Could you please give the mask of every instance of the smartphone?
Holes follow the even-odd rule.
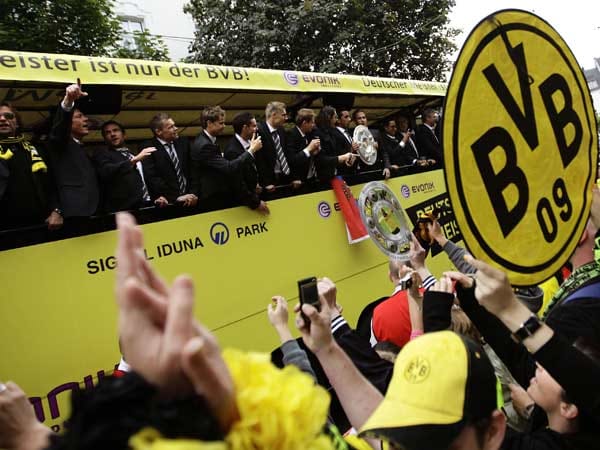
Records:
[[[313,277],[306,278],[298,281],[298,287],[300,303],[301,305],[305,304],[310,304],[320,311],[320,303],[318,294],[317,283],[317,278],[313,276]],[[302,313],[303,319],[308,323],[311,321]]]

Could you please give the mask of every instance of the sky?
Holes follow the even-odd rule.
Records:
[[[459,49],[471,31],[479,21],[491,13],[502,9],[513,8],[525,10],[532,12],[544,19],[553,26],[567,43],[581,66],[587,69],[594,67],[594,58],[600,58],[600,0],[570,0],[566,1],[550,0],[456,0],[456,4],[450,14],[450,26],[463,30],[455,41]],[[454,60],[458,57],[458,52],[450,59]]]

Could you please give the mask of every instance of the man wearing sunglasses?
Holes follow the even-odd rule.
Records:
[[[19,122],[14,108],[8,103],[0,103],[0,230],[12,229],[46,223],[51,231],[62,227],[63,221],[56,194],[45,160],[37,148],[28,141],[19,132]]]

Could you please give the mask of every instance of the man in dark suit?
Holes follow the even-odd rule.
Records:
[[[397,137],[397,126],[394,119],[386,119],[383,126],[383,131],[380,136],[381,147],[380,147],[382,156],[384,163],[384,169],[383,173],[386,179],[390,177],[392,171],[398,171],[402,170],[402,173],[407,173],[408,171],[406,166],[413,165],[413,156],[415,156],[405,152],[403,146],[400,145],[400,141]]]
[[[150,127],[154,135],[153,139],[142,144],[142,148],[153,147],[157,149],[143,160],[143,170],[150,196],[158,206],[164,206],[175,203],[180,204],[185,207],[196,207],[198,200],[198,191],[193,189],[190,179],[190,152],[189,141],[185,138],[179,138],[174,120],[166,113],[159,113],[153,117],[150,123]]]
[[[192,171],[192,181],[195,189],[200,188],[200,204],[207,209],[220,209],[235,206],[236,193],[239,188],[232,189],[231,185],[241,183],[241,171],[254,160],[254,154],[262,147],[260,137],[254,138],[250,141],[248,151],[245,151],[236,158],[230,161],[224,158],[223,154],[216,143],[217,136],[222,133],[225,125],[225,111],[218,106],[204,108],[201,118],[203,129],[194,142],[191,149]]]
[[[145,180],[143,172],[142,161],[157,150],[153,147],[146,147],[135,156],[126,145],[126,137],[124,127],[119,123],[110,119],[101,126],[102,135],[109,148],[96,150],[92,156],[92,160],[100,179],[103,201],[103,209],[106,213],[135,209],[152,205],[151,198]]]
[[[81,88],[80,84],[72,84],[66,88],[65,95],[55,114],[49,137],[50,160],[53,170],[58,191],[60,207],[63,217],[67,218],[92,216],[98,210],[100,199],[100,192],[96,174],[91,161],[83,147],[82,140],[89,132],[88,125],[88,118],[77,108],[76,103],[78,99],[87,95]]]
[[[379,149],[380,135],[380,130],[373,128],[369,128],[367,115],[362,109],[356,109],[352,114],[352,120],[356,126],[362,125],[368,128],[372,135],[374,140],[373,145],[378,152],[376,161],[373,165],[368,165],[358,158],[357,168],[358,172],[363,172],[376,170],[380,170],[384,167],[382,155]],[[354,128],[351,133],[354,134]]]
[[[307,182],[315,182],[317,179],[316,164],[320,148],[320,139],[316,138],[313,133],[315,126],[315,114],[312,109],[302,108],[297,112],[295,120],[296,126],[290,130],[287,135],[287,142],[289,159],[297,176],[303,183]]]
[[[243,166],[239,172],[240,180],[233,180],[233,188],[236,192],[241,203],[263,214],[268,214],[269,210],[267,204],[259,198],[261,190],[258,180],[258,174],[255,162],[253,159]],[[232,119],[232,124],[235,134],[230,140],[227,145],[224,152],[224,156],[228,161],[233,161],[240,157],[243,153],[249,151],[252,141],[256,137],[257,129],[257,123],[255,118],[250,112],[240,112]]]
[[[358,142],[353,142],[352,136],[349,130],[349,126],[352,120],[349,110],[345,109],[342,109],[337,112],[338,117],[335,128],[332,129],[332,136],[334,140],[334,144],[337,154],[340,155],[350,152],[357,154],[359,146]],[[338,174],[343,175],[348,175],[356,173],[357,168],[355,163],[351,166],[345,165],[338,168]]]
[[[422,155],[431,160],[440,168],[443,164],[443,153],[440,141],[435,132],[437,112],[432,109],[426,109],[422,116],[423,123],[417,127],[416,140],[417,138],[417,147]]]
[[[258,126],[258,132],[261,138],[263,144],[263,148],[256,158],[256,164],[258,172],[260,185],[268,192],[274,191],[276,186],[292,184],[293,188],[298,188],[302,183],[292,171],[291,165],[285,152],[287,147],[286,140],[286,135],[283,127],[288,117],[285,104],[281,102],[273,101],[266,106],[265,112],[266,122],[261,122]]]

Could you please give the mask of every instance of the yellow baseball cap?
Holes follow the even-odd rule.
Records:
[[[466,424],[487,417],[497,408],[496,379],[492,365],[481,347],[471,340],[449,331],[426,334],[409,342],[401,351],[395,363],[393,375],[384,399],[360,431],[361,436],[381,439],[397,445],[407,450],[445,450],[460,433]]]

